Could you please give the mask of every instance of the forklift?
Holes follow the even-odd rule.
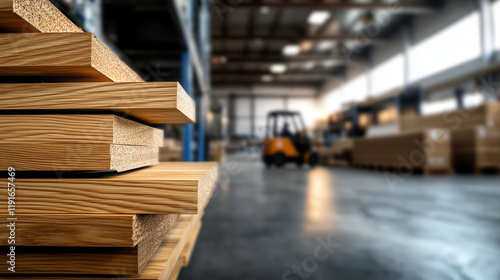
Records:
[[[318,155],[316,149],[312,146],[307,134],[303,120],[300,112],[284,111],[272,111],[267,115],[266,126],[266,138],[263,149],[263,154],[262,158],[267,168],[273,165],[280,168],[284,167],[286,163],[293,162],[300,168],[306,163],[313,168],[318,162]]]

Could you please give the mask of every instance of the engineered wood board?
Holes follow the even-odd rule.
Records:
[[[182,253],[182,266],[188,266],[190,260],[195,247],[198,236],[201,230],[202,223],[200,221],[195,228],[191,234],[190,238],[186,244],[184,249]]]
[[[208,201],[215,187],[218,169],[216,163],[206,163],[191,162],[187,163],[161,163],[155,166],[156,170],[147,170],[151,167],[106,178],[78,179],[16,179],[16,185],[23,186],[16,189],[16,213],[21,214],[173,214],[194,214],[203,209]],[[0,206],[7,208],[7,187],[0,191]],[[2,178],[2,182],[6,184],[6,178]],[[177,169],[172,168],[177,165]]]
[[[125,145],[148,146],[159,147],[163,146],[163,130],[155,128],[133,121],[110,114],[102,115],[70,115],[72,114],[60,115],[55,114],[51,115],[1,115],[2,122],[0,126],[0,144],[73,144],[110,144]]]
[[[39,32],[43,33],[50,32],[84,32],[73,23],[61,12],[47,0],[0,0],[0,32],[18,33],[35,32]]]
[[[179,259],[176,264],[172,270],[172,272],[169,278],[167,279],[171,280],[177,280],[183,267],[183,264],[182,259]]]
[[[104,144],[0,144],[0,170],[8,170],[9,167],[13,167],[18,171],[69,171],[114,170],[121,172],[153,165],[159,163],[159,147]]]
[[[131,272],[130,265],[135,265],[129,260],[122,260],[117,257],[110,260],[110,263],[119,263],[123,261],[119,268],[111,270],[112,275],[117,278],[150,280],[163,279],[169,279],[176,270],[177,265],[182,259],[182,253],[193,231],[200,220],[200,215],[182,214],[179,218],[174,228],[171,229],[166,237],[162,242],[160,247],[156,252],[140,274],[134,276],[126,275]],[[49,278],[42,275],[36,275],[38,279],[57,279],[62,280],[79,279],[108,280],[111,278],[95,276],[97,277],[81,276],[75,275],[73,278],[66,275],[51,275]],[[31,277],[16,272],[17,277],[12,277],[12,274],[0,274],[1,279],[15,279],[19,280],[26,279],[32,279]],[[106,258],[100,260],[100,265],[109,269]],[[44,260],[50,266],[55,266],[55,264]],[[95,271],[102,270],[99,266]],[[90,273],[96,276],[97,273]],[[104,274],[109,274],[109,270],[108,272]]]
[[[43,215],[33,214],[20,214],[16,216],[20,222],[16,224],[16,246],[74,247],[133,247],[138,245],[142,241],[151,236],[154,241],[159,236],[165,236],[169,229],[174,226],[179,215],[175,214],[147,215],[118,214],[114,215],[90,214],[47,214]],[[8,231],[0,231],[0,246],[8,246]],[[7,224],[7,215],[4,214],[0,216],[0,225],[3,229]]]
[[[22,268],[18,266],[15,273],[24,274],[75,274],[98,275],[135,275],[139,274],[160,246],[170,230],[176,225],[179,215],[170,215],[168,222],[157,223],[154,228],[148,228],[152,231],[142,239],[137,246],[126,248],[98,247],[44,247],[38,246],[34,247],[16,246],[17,253],[22,254]],[[7,269],[7,265],[0,265],[0,269],[4,268]],[[8,247],[1,248],[7,250]]]
[[[7,77],[24,76],[28,82],[33,76],[45,82],[51,81],[96,82],[145,82],[139,76],[124,63],[95,36],[90,33],[12,33],[10,34],[0,34],[0,70],[0,76]]]
[[[154,124],[181,123],[192,123],[196,121],[195,110],[195,103],[177,82],[153,82],[149,83],[36,83],[14,84],[0,84],[0,102],[2,106],[1,110],[8,112],[18,110],[69,110],[73,111],[82,110],[119,111]]]

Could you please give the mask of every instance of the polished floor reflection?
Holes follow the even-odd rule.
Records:
[[[220,185],[205,212],[202,229],[189,266],[183,270],[179,279],[328,279],[343,280],[372,279],[388,280],[395,279],[421,280],[434,279],[452,279],[497,280],[500,276],[500,176],[412,176],[394,185],[380,172],[339,168],[296,169],[294,165],[281,170],[264,168],[257,157],[247,154],[230,157],[221,167],[222,177],[230,179]]]

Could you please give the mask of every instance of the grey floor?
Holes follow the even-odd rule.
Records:
[[[337,280],[378,279],[424,279],[434,280],[457,279],[500,280],[500,176],[431,176],[413,175],[405,178],[389,176],[383,172],[319,167],[313,169],[290,166],[282,170],[264,168],[258,157],[248,153],[230,157],[221,167],[221,182],[205,212],[202,229],[189,266],[183,269],[179,279],[333,279]]]

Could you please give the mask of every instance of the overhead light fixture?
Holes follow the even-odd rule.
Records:
[[[270,71],[273,73],[279,74],[283,73],[287,70],[287,66],[284,64],[273,64],[272,66],[271,64]]]
[[[285,45],[283,48],[282,53],[283,51],[283,55],[288,56],[295,56],[299,54],[300,52],[300,46],[298,45]]]
[[[308,18],[308,23],[312,25],[321,25],[325,23],[330,17],[330,12],[326,11],[315,11],[311,13]]]
[[[322,51],[323,51],[333,48],[334,44],[334,42],[332,41],[320,41],[322,42],[318,43],[317,48]]]
[[[262,6],[260,9],[260,13],[265,15],[266,14],[270,13],[269,12],[269,7],[265,6]]]
[[[271,75],[263,75],[261,78],[262,81],[265,82],[270,82],[274,80],[274,77]]]
[[[307,62],[303,65],[304,70],[305,69],[310,70],[314,68],[315,64],[315,62],[313,61],[309,61]]]

